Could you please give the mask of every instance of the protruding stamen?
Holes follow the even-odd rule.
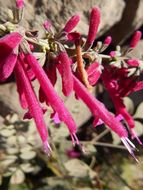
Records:
[[[45,153],[49,156],[51,155],[52,150],[48,142],[49,141],[45,141],[44,143],[43,141],[43,149]]]
[[[136,148],[134,144],[126,137],[122,137],[121,140],[131,155],[137,162],[139,162],[135,155],[134,156],[134,152],[132,150],[133,147],[135,149]]]
[[[71,134],[71,137],[73,146],[78,145],[80,144],[78,139],[75,133]]]
[[[80,143],[76,135],[77,134],[71,134],[71,137],[73,146],[77,145],[82,153],[85,154],[86,154],[86,151],[83,145],[81,144]]]

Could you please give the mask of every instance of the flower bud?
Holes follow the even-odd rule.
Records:
[[[24,6],[24,0],[16,0],[16,6],[18,9],[22,9]]]
[[[86,51],[90,46],[92,46],[93,43],[96,37],[97,32],[100,21],[100,11],[98,7],[96,7],[92,9],[90,17],[89,29],[87,39],[85,46]]]
[[[129,45],[131,49],[135,48],[136,47],[138,43],[141,38],[142,34],[140,31],[136,31],[131,40],[130,45]]]
[[[77,13],[77,15],[75,15],[69,19],[69,20],[66,24],[63,30],[64,31],[68,33],[72,31],[76,26],[78,23],[80,19],[80,17]]]
[[[111,36],[107,36],[104,41],[103,44],[107,46],[109,46],[112,40],[112,37]]]

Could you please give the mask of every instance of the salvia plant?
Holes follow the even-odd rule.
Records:
[[[124,106],[123,98],[127,96],[132,92],[135,92],[143,88],[143,81],[138,81],[142,69],[143,61],[129,57],[129,53],[135,48],[142,35],[140,31],[136,31],[132,38],[130,43],[126,49],[121,49],[118,45],[115,51],[111,51],[108,55],[104,55],[104,50],[109,46],[112,40],[111,36],[107,36],[103,42],[97,42],[96,46],[93,46],[100,22],[100,11],[98,7],[92,8],[89,21],[89,29],[87,35],[87,39],[84,39],[80,33],[74,30],[80,20],[80,15],[77,14],[70,18],[60,32],[56,33],[54,32],[53,27],[50,21],[45,21],[41,27],[45,32],[45,37],[41,39],[36,31],[27,31],[22,24],[24,5],[24,0],[16,0],[16,8],[11,12],[9,21],[0,24],[0,81],[3,82],[14,73],[21,107],[26,110],[24,117],[24,119],[34,119],[37,130],[41,138],[45,152],[50,156],[51,148],[49,142],[48,128],[45,123],[43,116],[46,110],[42,105],[44,102],[52,108],[53,112],[51,115],[55,123],[64,122],[69,130],[73,145],[81,145],[76,135],[77,127],[75,122],[72,116],[55,90],[54,86],[57,80],[57,71],[60,75],[62,80],[62,91],[65,96],[69,97],[73,91],[77,100],[80,99],[85,103],[92,113],[94,117],[94,126],[104,123],[121,138],[123,143],[131,155],[137,160],[133,152],[135,148],[134,144],[129,139],[127,129],[122,125],[121,120],[125,120],[132,138],[137,140],[142,146],[142,143],[135,133],[135,126],[133,118],[128,112],[125,105]],[[103,103],[96,99],[92,94],[92,88],[98,84],[99,79],[102,81],[110,96],[114,104],[116,112],[115,115],[111,114],[106,108]],[[38,80],[40,86],[39,91],[39,96],[36,95],[33,85],[33,81]],[[42,56],[44,62],[41,66],[40,60]]]

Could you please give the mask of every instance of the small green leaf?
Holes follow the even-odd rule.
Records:
[[[17,132],[13,129],[9,130],[10,129],[4,129],[0,131],[0,134],[4,137],[8,137],[13,135]]]
[[[23,171],[26,173],[30,173],[34,171],[36,169],[29,163],[24,163],[20,165],[20,167],[22,170]]]
[[[32,151],[24,151],[26,152],[22,152],[20,155],[20,159],[21,158],[24,160],[30,160],[36,157],[36,152]]]
[[[24,182],[25,178],[25,176],[22,170],[19,169],[18,168],[12,176],[10,180],[10,183],[13,184],[20,184]]]

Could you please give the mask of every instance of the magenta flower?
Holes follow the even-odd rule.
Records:
[[[84,102],[88,107],[91,111],[95,117],[96,118],[97,116],[98,120],[100,117],[104,122],[106,124],[116,133],[121,137],[127,137],[127,132],[123,126],[109,113],[103,104],[96,99],[89,93],[81,82],[74,76],[73,75],[74,81],[74,89],[79,98],[83,100]]]
[[[43,111],[39,104],[35,94],[32,87],[28,74],[27,70],[26,65],[23,60],[23,55],[22,53],[20,57],[18,54],[19,48],[20,43],[22,43],[22,36],[18,33],[15,32],[5,36],[4,38],[0,39],[0,46],[1,52],[3,52],[0,56],[0,79],[3,81],[7,79],[12,73],[14,70],[16,76],[17,88],[19,93],[21,106],[25,109],[29,109],[29,114],[28,112],[29,117],[33,117],[34,119],[38,130],[44,145],[45,151],[49,152],[50,148],[50,147],[47,140],[48,136],[48,132],[46,128],[46,126],[43,119]]]
[[[25,114],[24,118],[34,118],[36,125],[44,145],[45,150],[48,152],[50,151],[50,147],[48,143],[48,133],[43,117],[44,111],[39,103],[32,86],[31,82],[31,78],[33,78],[29,72],[30,71],[34,77],[38,79],[45,96],[49,104],[58,115],[60,120],[65,122],[70,132],[73,143],[74,145],[75,143],[79,144],[78,140],[76,136],[76,125],[72,117],[68,111],[65,107],[63,101],[59,98],[57,94],[54,90],[53,86],[46,74],[36,59],[32,54],[27,54],[21,53],[18,57],[18,47],[22,39],[21,35],[17,33],[13,33],[6,36],[0,40],[0,47],[2,52],[4,48],[3,54],[1,54],[0,71],[1,80],[4,80],[9,77],[12,72],[15,71],[15,73],[17,84],[17,88],[19,93],[21,106],[25,109],[30,110]],[[68,76],[71,77],[71,82],[66,83],[62,84],[65,85],[65,90],[69,89],[68,93],[72,91],[73,85],[73,80],[70,73],[71,72],[70,67],[70,62],[66,54],[62,52],[58,59],[62,62],[58,64],[63,64],[62,77],[65,77],[65,81],[69,78],[65,76],[65,72],[69,72]],[[54,73],[52,78],[51,76],[51,80],[54,85],[53,77],[56,81],[55,74]],[[71,84],[70,88],[67,87]],[[55,69],[54,72],[55,73]]]
[[[130,93],[134,91],[135,87],[137,84],[134,77],[128,77],[128,69],[126,68],[120,68],[120,69],[112,65],[110,65],[106,68],[104,68],[104,70],[102,74],[102,79],[107,90],[114,104],[116,111],[116,115],[121,114],[128,124],[132,138],[136,138],[139,143],[139,144],[143,144],[141,142],[135,133],[134,129],[135,125],[134,121],[132,117],[127,111],[125,106],[123,102],[123,97],[127,96]]]
[[[23,87],[23,89],[22,89],[25,96],[26,102],[27,100],[27,104],[29,111],[29,113],[32,118],[34,118],[36,125],[42,140],[44,147],[45,152],[49,153],[51,150],[50,145],[48,143],[48,133],[45,122],[44,121],[43,115],[43,111],[39,103],[32,86],[25,69],[24,67],[24,63],[22,59],[20,58],[19,58],[16,64],[15,69],[16,81],[21,81],[21,83]]]
[[[107,124],[109,128],[113,131],[119,136],[126,147],[130,153],[136,160],[137,161],[134,154],[132,150],[132,148],[136,148],[135,147],[128,138],[128,135],[126,130],[118,120],[113,116],[108,111],[105,107],[103,103],[100,102],[86,90],[86,87],[74,76],[73,75],[74,85],[74,90],[76,94],[88,107],[95,117],[95,119],[96,121],[100,119],[106,124]]]
[[[136,46],[141,37],[141,32],[137,31],[132,38],[129,49],[120,54],[121,66],[114,66],[112,60],[116,61],[116,56],[118,59],[118,51],[111,51],[110,56],[98,54],[105,50],[110,45],[112,38],[108,35],[103,43],[98,43],[96,48],[91,48],[96,37],[100,20],[100,11],[96,6],[92,10],[90,16],[89,30],[86,42],[82,38],[81,34],[72,30],[76,27],[80,19],[80,15],[75,15],[68,21],[63,29],[56,35],[51,28],[51,24],[49,21],[45,21],[43,25],[45,29],[45,35],[44,39],[39,38],[36,31],[26,31],[19,25],[22,15],[22,9],[24,5],[24,0],[16,0],[17,12],[19,14],[14,14],[14,19],[10,22],[4,23],[1,27],[3,38],[0,38],[0,81],[5,81],[14,72],[21,106],[26,112],[23,118],[25,119],[29,119],[33,118],[43,143],[44,149],[49,155],[51,150],[48,140],[49,140],[48,130],[43,117],[46,110],[41,103],[46,102],[46,104],[52,108],[53,112],[50,116],[56,124],[63,122],[66,124],[70,133],[73,144],[80,144],[76,135],[77,126],[71,115],[65,106],[63,101],[54,89],[57,79],[57,71],[59,72],[62,82],[62,91],[65,96],[69,96],[74,91],[77,98],[82,100],[88,107],[94,116],[95,117],[94,124],[98,125],[104,123],[119,136],[131,155],[136,159],[132,149],[136,148],[128,138],[128,134],[125,128],[120,122],[121,119],[125,119],[130,129],[132,137],[137,139],[140,144],[142,144],[140,140],[137,136],[134,130],[134,121],[131,116],[127,111],[122,99],[130,93],[139,90],[143,88],[143,81],[137,82],[136,83],[137,75],[129,70],[137,72],[141,71],[140,61],[135,59],[130,59],[125,55]],[[95,86],[100,78],[101,78],[113,101],[116,110],[116,114],[115,118],[105,107],[104,104],[97,100],[89,91],[92,90],[92,86]],[[32,83],[34,80],[38,80],[40,86],[39,93],[39,100],[34,90]],[[70,156],[80,156],[73,151],[69,152]],[[20,31],[19,33],[12,31]],[[33,52],[37,50],[39,52]]]

